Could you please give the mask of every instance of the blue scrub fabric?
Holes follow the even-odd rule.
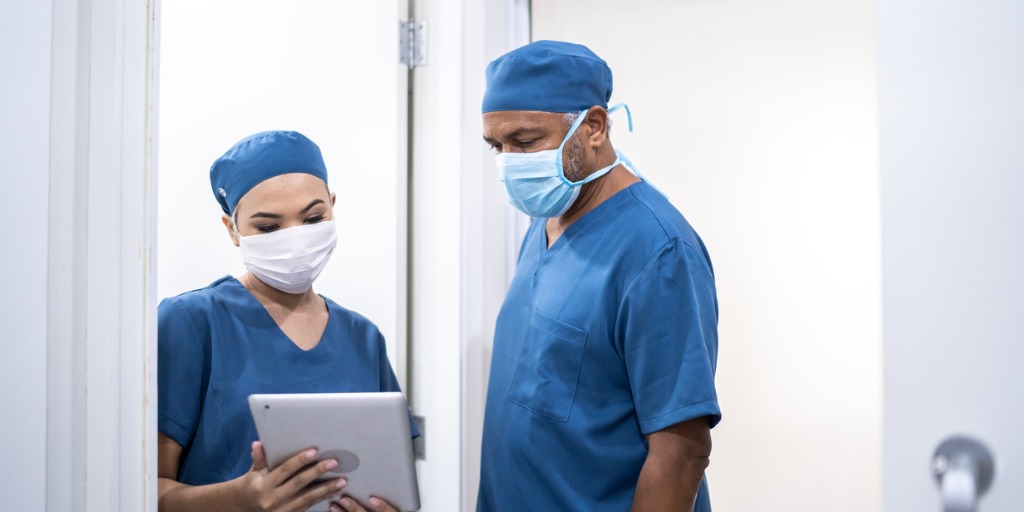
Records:
[[[478,510],[483,512],[532,510],[627,511],[631,506],[639,473],[647,455],[646,435],[683,421],[708,416],[713,427],[721,418],[714,382],[717,353],[717,304],[712,265],[702,241],[668,200],[645,182],[639,182],[614,195],[571,225],[548,250],[544,219],[534,220],[525,237],[515,275],[497,321],[485,415]],[[706,481],[701,484],[695,511],[711,511]]]
[[[330,315],[322,339],[314,348],[304,352],[284,334],[257,299],[235,278],[227,276],[206,287],[163,300],[158,309],[158,429],[184,447],[177,480],[193,486],[217,483],[238,477],[251,467],[251,443],[259,438],[247,404],[248,395],[255,393],[359,392],[401,391],[385,352],[384,339],[374,324],[365,318],[325,298]]]

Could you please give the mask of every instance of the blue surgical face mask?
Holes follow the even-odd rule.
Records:
[[[558,217],[564,214],[572,205],[579,195],[581,186],[602,177],[624,161],[616,151],[617,159],[610,165],[597,170],[582,180],[573,183],[565,177],[562,158],[564,147],[585,119],[587,111],[583,111],[579,115],[558,148],[530,153],[501,153],[495,156],[500,178],[505,187],[510,203],[518,209],[531,217],[540,218]],[[609,109],[609,114],[626,105],[619,104]],[[631,115],[628,123],[632,132]],[[630,110],[626,106],[627,116]]]

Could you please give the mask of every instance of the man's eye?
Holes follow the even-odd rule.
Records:
[[[532,146],[536,141],[536,139],[529,139],[531,140],[526,140],[520,141],[516,144],[520,147],[525,148]]]
[[[501,153],[502,151],[502,146],[499,144],[490,144],[490,149],[497,153]]]

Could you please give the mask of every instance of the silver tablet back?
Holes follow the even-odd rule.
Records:
[[[249,397],[250,409],[271,468],[275,467],[294,454],[311,447],[318,449],[320,459],[333,458],[339,462],[338,466],[324,478],[346,477],[349,483],[343,492],[367,506],[370,496],[377,496],[403,511],[419,510],[420,506],[407,406],[404,396],[397,392],[375,393],[281,394],[254,394]],[[327,511],[329,502],[325,501],[308,510]]]

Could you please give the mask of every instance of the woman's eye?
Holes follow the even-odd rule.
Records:
[[[326,218],[325,217],[322,213],[321,215],[317,215],[306,219],[304,223],[311,224],[318,223],[324,220]]]
[[[278,229],[278,225],[274,224],[275,225],[266,225],[256,226],[256,228],[259,232],[263,233],[267,233],[275,231]]]

